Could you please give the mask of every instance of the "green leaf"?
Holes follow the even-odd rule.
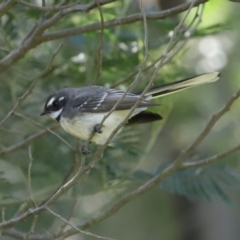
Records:
[[[184,169],[176,172],[168,178],[159,184],[160,189],[165,189],[173,193],[185,196],[191,200],[203,199],[209,201],[210,201],[217,197],[227,202],[231,201],[229,195],[231,191],[238,191],[240,184],[240,177],[234,170],[227,166],[223,165],[213,165],[215,166],[202,167],[195,169]]]

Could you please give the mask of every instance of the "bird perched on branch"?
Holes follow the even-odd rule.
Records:
[[[219,79],[220,75],[218,72],[212,72],[190,78],[169,83],[154,87],[150,89],[143,95],[142,92],[134,93],[98,86],[90,86],[78,88],[68,88],[62,89],[50,95],[47,100],[44,109],[41,115],[49,114],[53,118],[57,120],[65,131],[83,140],[87,140],[91,137],[90,141],[100,145],[104,145],[112,134],[115,131],[119,132],[124,126],[161,120],[162,118],[159,114],[147,111],[147,107],[160,105],[151,102],[152,99],[165,96],[185,89],[207,83],[213,82]],[[83,153],[89,153],[88,149],[83,149]],[[118,131],[117,128],[123,122],[125,123],[122,125]],[[139,104],[134,108],[135,103]],[[105,115],[109,115],[107,119]],[[132,107],[133,110],[130,115]]]

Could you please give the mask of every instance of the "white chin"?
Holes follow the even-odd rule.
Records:
[[[57,119],[62,112],[63,110],[63,108],[59,109],[58,111],[52,112],[51,111],[50,115],[53,119]]]

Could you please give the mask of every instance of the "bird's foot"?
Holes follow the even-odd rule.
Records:
[[[84,145],[81,150],[83,155],[87,155],[91,153],[91,151]]]
[[[102,131],[100,127],[100,124],[96,124],[93,129],[95,133],[100,133],[98,134],[102,133]]]

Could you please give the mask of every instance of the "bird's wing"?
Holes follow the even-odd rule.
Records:
[[[118,103],[118,104],[115,109],[116,110],[126,110],[131,109],[134,104],[139,100],[140,96],[132,93],[128,93],[124,96],[125,92],[120,90],[110,89],[108,89],[104,88],[108,91],[95,91],[94,93],[83,95],[85,96],[81,95],[80,96],[75,98],[74,103],[71,105],[75,108],[78,108],[80,112],[84,113],[99,113],[106,112],[110,111],[121,98],[123,99]],[[142,98],[139,103],[138,108],[152,106],[156,106],[157,104],[152,103],[147,100],[143,98]]]

